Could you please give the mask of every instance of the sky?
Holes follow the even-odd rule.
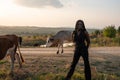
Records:
[[[29,26],[48,27],[69,27],[74,28],[76,21],[80,19],[84,21],[86,28],[96,28],[101,29],[105,27],[105,26],[114,25],[117,27],[120,26],[120,0],[0,0],[0,25],[11,26]]]

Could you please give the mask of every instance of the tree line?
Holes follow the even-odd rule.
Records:
[[[106,26],[104,29],[100,30],[96,30],[92,33],[90,34],[91,42],[92,46],[120,46],[120,25],[116,30],[116,27],[112,25],[110,26]]]

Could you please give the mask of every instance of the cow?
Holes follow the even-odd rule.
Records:
[[[71,31],[67,31],[63,30],[58,32],[54,35],[55,36],[49,37],[47,38],[46,47],[57,46],[58,46],[57,54],[59,54],[59,49],[61,46],[62,50],[61,53],[63,53],[64,52],[63,47],[63,43],[66,42],[72,42],[72,32]]]
[[[20,51],[19,46],[19,42],[21,45],[22,39],[22,38],[15,35],[1,35],[0,38],[0,60],[1,60],[6,56],[10,56],[11,60],[11,72],[9,73],[13,73],[14,66],[14,62],[16,58],[19,63],[20,69],[22,67],[22,63],[20,62],[24,62],[24,60]],[[17,53],[17,49],[18,47],[19,54]]]

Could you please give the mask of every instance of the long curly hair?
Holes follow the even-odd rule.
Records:
[[[76,42],[77,38],[76,36],[77,34],[79,22],[83,23],[81,25],[83,28],[79,30],[83,33],[81,34],[84,35],[84,31],[86,31],[86,30],[83,20],[77,20],[76,24],[75,25],[75,29],[72,34],[73,43],[74,42]]]
[[[81,22],[83,27],[83,31],[86,31],[85,24],[84,26],[84,21],[82,20],[77,20],[76,24],[75,25],[75,31],[77,31],[79,23],[80,22]]]

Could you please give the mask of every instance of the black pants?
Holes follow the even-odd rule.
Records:
[[[89,63],[88,54],[88,49],[86,48],[83,49],[77,48],[76,47],[75,51],[72,64],[71,65],[70,70],[67,75],[66,78],[66,80],[70,80],[72,75],[73,75],[77,62],[78,63],[80,56],[82,56],[84,61],[84,63],[85,69],[84,67],[85,75],[85,80],[91,80],[91,71]]]

